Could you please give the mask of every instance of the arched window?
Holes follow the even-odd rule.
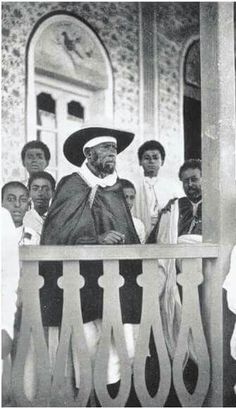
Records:
[[[101,122],[101,117],[107,119],[111,122],[113,118],[113,90],[112,69],[106,51],[95,33],[84,23],[74,16],[60,13],[43,19],[38,25],[31,38],[28,49],[27,62],[27,140],[39,139],[46,143],[50,149],[52,157],[48,170],[58,179],[74,169],[63,157],[63,144],[68,135],[82,126],[86,122]]]
[[[200,41],[198,39],[191,42],[186,51],[184,59],[184,70],[183,74],[184,78],[184,109],[183,113],[184,117],[184,133],[185,159],[194,158],[201,158],[201,88],[200,65]]]

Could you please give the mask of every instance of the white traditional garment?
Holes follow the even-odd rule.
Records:
[[[112,186],[116,183],[117,179],[117,174],[115,170],[112,174],[110,174],[103,178],[100,178],[93,174],[90,170],[87,165],[87,160],[85,160],[81,167],[78,170],[78,172],[82,178],[86,181],[87,184],[93,188],[97,186],[103,187]]]
[[[147,234],[149,234],[154,226],[157,220],[158,212],[167,204],[170,199],[177,197],[181,197],[182,193],[179,185],[171,180],[164,178],[161,174],[156,177],[152,178],[144,177],[143,173],[143,169],[141,169],[141,173],[138,180],[135,184],[136,190],[136,198],[134,206],[134,215],[143,221]]]
[[[178,237],[177,243],[180,244],[193,244],[202,243],[202,237],[201,235],[193,234],[185,234],[183,235]],[[195,261],[197,262],[197,266],[199,273],[202,273],[202,259],[199,259],[199,258]],[[180,271],[182,269],[181,267],[182,261],[181,259],[177,259],[177,265]]]
[[[228,274],[223,284],[223,288],[227,291],[227,300],[229,309],[235,314],[236,314],[236,245],[235,245],[232,251],[231,256],[230,269]],[[231,356],[236,360],[236,322],[234,328],[230,343],[231,352]]]
[[[37,211],[33,208],[31,210],[27,211],[24,217],[23,221],[23,225],[28,228],[32,229],[36,233],[38,237],[38,241],[40,241],[40,239],[42,231],[44,221],[46,217],[47,212],[42,216],[39,215]]]
[[[176,280],[176,270],[175,259],[160,259],[159,263],[163,268],[166,279],[163,296],[160,300],[161,308],[164,312],[162,316],[163,329],[168,350],[171,357],[173,358],[177,344],[177,343],[181,320],[182,307]],[[178,200],[171,204],[171,210],[162,214],[159,226],[159,230],[155,241],[159,244],[193,244],[202,242],[202,235],[189,234],[178,237],[178,227],[179,211]],[[193,359],[196,360],[196,356],[192,339],[190,340],[189,347],[189,351]],[[199,259],[198,268],[201,273],[202,271],[202,263]],[[176,261],[181,271],[181,258]]]
[[[20,275],[19,261],[18,240],[16,229],[11,216],[8,210],[2,207],[1,212],[1,217],[2,237],[1,241],[2,265],[2,273],[1,280],[2,286],[1,297],[2,329],[6,330],[11,338],[13,338],[13,329],[16,309],[17,293]]]
[[[140,240],[141,244],[144,244],[145,242],[146,236],[145,227],[142,221],[138,218],[133,216],[131,211],[132,218],[135,228]]]
[[[18,245],[39,245],[40,239],[39,235],[31,228],[27,227],[22,225],[22,226],[16,228],[17,235],[18,239]]]
[[[1,212],[1,255],[2,255],[1,272],[1,328],[7,332],[11,339],[13,339],[15,315],[16,311],[17,293],[19,281],[19,258],[18,243],[16,231],[10,212],[6,209],[2,207]],[[12,362],[10,353],[1,361],[2,383],[2,403],[5,407],[5,401],[9,402],[12,396],[11,389],[11,382]]]
[[[176,281],[176,272],[175,259],[159,259],[159,265],[162,267],[165,280],[163,287],[163,293],[160,299],[160,303],[163,328],[164,335],[168,351],[172,359],[174,358],[175,350],[176,349],[181,319],[181,303],[178,289]],[[172,211],[162,214],[157,240],[157,244],[177,244],[178,234],[178,206],[176,203],[177,199],[172,206]]]
[[[160,305],[163,329],[163,332],[170,357],[173,359],[174,357],[178,336],[181,318],[181,304],[176,279],[175,259],[159,259],[159,266],[158,270],[159,280],[159,289]],[[157,207],[158,208],[157,215],[162,208],[166,206],[170,199],[183,196],[183,194],[178,184],[164,178],[161,174],[154,178],[154,181],[149,181],[149,187],[147,180],[143,174],[143,168],[138,181],[135,185],[136,189],[136,199],[134,207],[134,214],[144,222],[145,228],[148,236],[153,227],[152,223],[158,218],[152,217]],[[172,211],[162,215],[157,242],[159,244],[177,243],[178,229],[178,205],[174,205],[174,209]]]
[[[158,198],[158,177],[152,177],[154,178],[146,177],[144,175],[144,186],[147,203],[150,213],[151,221],[151,225],[154,226],[157,220],[159,208],[160,206]]]

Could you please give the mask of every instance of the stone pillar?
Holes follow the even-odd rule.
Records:
[[[212,379],[209,394],[208,406],[223,406],[223,336],[224,332],[223,321],[222,283],[229,269],[229,258],[232,247],[236,242],[236,210],[235,155],[235,81],[234,58],[234,34],[233,3],[227,3],[215,2],[209,3],[201,2],[200,7],[201,73],[202,107],[202,142],[203,176],[203,238],[205,242],[219,243],[219,256],[211,269],[205,269],[204,315],[211,358],[212,370]]]
[[[157,134],[157,116],[158,112],[157,101],[157,60],[156,33],[156,17],[155,4],[150,2],[151,3],[140,3],[139,7],[140,13],[140,91],[140,133],[143,141],[150,139],[158,139]]]

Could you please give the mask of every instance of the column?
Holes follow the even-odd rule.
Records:
[[[225,276],[229,269],[229,258],[232,247],[236,240],[236,216],[235,212],[236,202],[235,163],[235,80],[234,57],[234,34],[233,3],[225,3],[217,2],[207,3],[201,2],[200,7],[201,71],[202,107],[202,147],[203,169],[203,238],[205,242],[219,243],[219,256],[210,269],[205,269],[204,316],[207,329],[208,344],[210,350],[212,369],[212,380],[209,392],[209,398],[207,406],[223,406],[223,336],[224,332],[223,319],[222,284]]]
[[[157,100],[157,57],[156,34],[156,14],[155,3],[146,2],[139,4],[140,22],[140,101],[140,131],[143,141],[157,138],[157,117],[158,113]]]

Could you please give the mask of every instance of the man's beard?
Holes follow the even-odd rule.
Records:
[[[93,152],[93,154],[91,162],[92,166],[101,174],[103,174],[107,175],[111,174],[115,171],[115,167],[116,163],[114,159],[114,161],[111,161],[110,157],[108,163],[105,158],[103,161],[99,161],[98,158],[98,156],[96,152]]]
[[[186,194],[189,199],[194,202],[198,202],[202,197],[201,196],[201,190],[200,192],[198,188],[197,190],[193,190],[190,192],[189,192]]]
[[[115,164],[111,163],[106,163],[103,165],[102,163],[101,170],[103,173],[108,175],[113,173],[115,169]]]

